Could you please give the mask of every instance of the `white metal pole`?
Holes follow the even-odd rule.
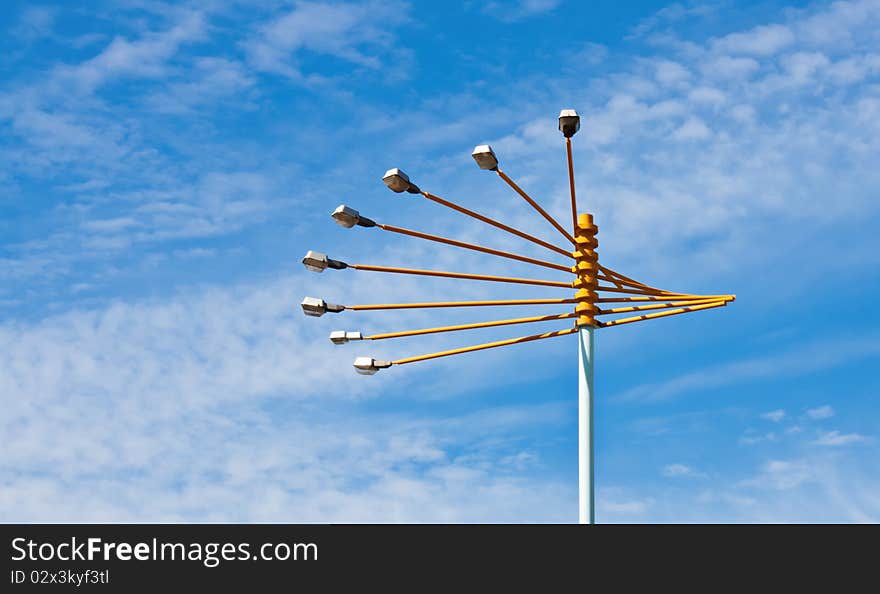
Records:
[[[579,355],[579,390],[578,413],[579,439],[578,445],[579,473],[579,524],[595,524],[594,469],[593,397],[594,393],[594,335],[595,327],[591,325],[579,327],[578,335]]]

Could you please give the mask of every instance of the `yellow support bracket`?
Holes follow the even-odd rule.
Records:
[[[596,304],[598,285],[598,255],[595,250],[598,245],[596,235],[599,229],[594,225],[592,215],[586,213],[578,215],[575,238],[575,243],[577,250],[573,253],[576,263],[574,269],[577,277],[571,285],[577,289],[575,296],[578,302],[575,311],[578,315],[576,323],[577,327],[597,325],[595,317],[598,312]]]

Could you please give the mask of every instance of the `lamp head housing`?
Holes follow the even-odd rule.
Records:
[[[570,138],[579,130],[580,124],[580,117],[574,109],[564,109],[560,111],[559,118],[559,129],[566,138]]]
[[[387,187],[396,193],[407,192],[416,194],[422,191],[414,184],[410,180],[407,174],[398,168],[388,169],[382,178]]]
[[[345,344],[351,341],[360,341],[365,339],[361,332],[357,331],[332,331],[329,336],[330,340],[335,344]]]
[[[354,362],[354,365],[356,372],[362,375],[373,375],[381,369],[387,368],[391,366],[393,362],[376,360],[370,357],[357,357]]]
[[[301,261],[307,270],[314,272],[320,273],[328,268],[337,269],[343,269],[349,267],[346,263],[328,258],[326,254],[317,251],[309,250]]]
[[[490,145],[477,145],[472,152],[472,156],[480,168],[480,169],[496,171],[498,167],[498,160]]]
[[[362,216],[358,211],[344,204],[338,206],[331,215],[336,223],[346,228],[351,228],[356,225],[367,227],[372,227],[376,226],[375,221]]]
[[[342,305],[326,303],[323,299],[311,297],[305,297],[301,303],[301,306],[305,315],[313,317],[320,317],[328,312],[338,313],[346,308]]]

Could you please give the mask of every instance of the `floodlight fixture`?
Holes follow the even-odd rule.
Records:
[[[393,168],[386,171],[383,177],[383,180],[387,187],[396,193],[401,193],[405,191],[409,193],[417,194],[422,192],[417,185],[411,182],[409,176],[403,171],[398,168]]]
[[[564,109],[560,111],[559,118],[559,129],[566,138],[570,138],[579,130],[580,124],[580,117],[574,109]]]
[[[496,156],[490,145],[477,145],[472,152],[472,156],[478,165],[480,169],[493,171],[497,170],[499,164]]]
[[[340,331],[332,331],[329,336],[330,340],[335,344],[345,344],[351,341],[358,341],[365,340],[365,338],[361,332],[357,331]]]
[[[358,211],[346,205],[342,204],[335,209],[331,215],[336,223],[346,228],[351,228],[356,225],[366,227],[376,227],[375,221],[360,215]]]
[[[349,265],[340,261],[328,258],[326,254],[317,251],[309,250],[301,261],[307,270],[314,272],[320,273],[328,268],[335,269],[345,269]]]
[[[344,310],[346,306],[324,302],[323,299],[311,297],[305,297],[301,303],[301,306],[305,315],[312,317],[320,317],[328,312],[337,313]]]
[[[357,373],[364,375],[373,375],[381,369],[391,367],[392,363],[391,361],[387,361],[377,360],[370,357],[357,357],[355,360],[353,365]]]

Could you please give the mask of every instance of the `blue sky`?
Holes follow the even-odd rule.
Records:
[[[583,117],[574,152],[580,205],[597,216],[602,264],[672,290],[739,295],[728,308],[599,331],[597,342],[597,519],[604,522],[877,521],[880,517],[880,430],[876,375],[880,325],[873,308],[879,284],[880,3],[875,0],[806,3],[520,2],[192,2],[185,5],[147,1],[80,5],[11,2],[0,17],[0,213],[0,520],[60,521],[576,521],[576,348],[570,337],[402,367],[364,378],[350,368],[355,355],[396,358],[528,333],[517,327],[335,347],[325,337],[334,328],[375,332],[525,315],[535,310],[375,312],[304,318],[297,304],[307,294],[342,303],[559,296],[565,291],[400,278],[350,271],[309,274],[298,262],[308,248],[346,261],[547,277],[526,265],[483,258],[368,229],[343,230],[327,214],[340,202],[382,221],[542,257],[547,253],[420,199],[388,192],[379,178],[388,167],[403,167],[421,187],[550,239],[553,231],[494,176],[477,170],[469,154],[474,144],[492,143],[506,171],[563,221],[568,216],[564,148],[554,120],[560,108],[575,107]]]

